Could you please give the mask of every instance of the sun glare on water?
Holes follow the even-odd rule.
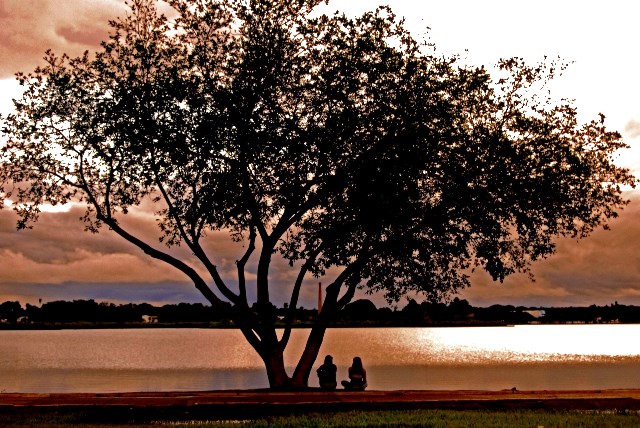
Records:
[[[608,325],[555,325],[539,326],[434,329],[415,329],[415,341],[432,348],[431,352],[437,355],[439,352],[450,354],[447,358],[450,362],[451,355],[458,355],[453,359],[479,363],[485,360],[489,362],[531,362],[552,360],[573,361],[599,361],[640,356],[640,349],[634,339],[631,330],[633,326],[618,325],[614,331]]]

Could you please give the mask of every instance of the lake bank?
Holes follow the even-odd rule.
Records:
[[[190,322],[168,323],[155,323],[137,322],[133,323],[87,322],[72,322],[68,323],[28,323],[20,324],[0,323],[0,331],[21,330],[76,330],[139,329],[207,329],[240,330],[235,324],[227,322]],[[640,325],[638,322],[552,322],[546,323],[537,321],[522,323],[517,323],[497,321],[452,321],[448,322],[416,323],[390,323],[370,322],[336,323],[329,325],[328,329],[371,328],[445,328],[458,327],[462,328],[469,327],[506,327],[534,325]],[[310,323],[296,323],[290,327],[294,329],[311,329],[315,324]],[[286,327],[284,323],[275,323],[275,329],[282,329]]]
[[[240,330],[235,324],[228,322],[190,322],[164,323],[156,322],[152,323],[142,322],[115,323],[107,322],[70,322],[66,323],[19,323],[15,324],[5,323],[0,323],[0,330],[46,330],[119,329],[188,329],[192,328],[205,329],[225,329]],[[330,325],[329,329],[360,328],[410,328],[465,327],[502,327],[516,325],[510,323],[495,321],[452,321],[450,322],[428,323],[384,323],[372,322],[350,323],[335,323]],[[292,329],[305,329],[312,328],[314,324],[301,322],[292,324]],[[283,323],[276,323],[274,327],[282,329],[287,326]]]

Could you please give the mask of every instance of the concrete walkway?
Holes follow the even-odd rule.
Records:
[[[341,391],[329,392],[318,391],[272,392],[268,390],[192,392],[89,393],[0,393],[0,412],[4,408],[53,406],[60,407],[111,407],[115,406],[134,408],[200,408],[234,410],[266,411],[280,409],[284,411],[316,411],[350,409],[457,408],[461,409],[490,408],[603,409],[617,409],[640,410],[640,389],[618,390],[566,391],[407,391],[376,391],[354,392]]]

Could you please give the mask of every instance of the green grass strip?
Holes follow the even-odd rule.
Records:
[[[194,428],[376,428],[420,427],[439,428],[485,427],[506,428],[520,427],[543,428],[561,427],[572,428],[588,427],[609,428],[640,427],[640,415],[637,411],[633,412],[616,411],[590,412],[508,411],[465,411],[443,410],[408,410],[406,411],[355,411],[326,414],[315,413],[294,416],[274,417],[242,421],[186,421],[168,420],[146,421],[142,423],[134,421],[122,424],[99,423],[95,421],[87,422],[82,413],[52,413],[27,415],[0,415],[0,426],[8,428],[20,428],[27,427],[50,428],[72,427],[79,428],[123,428],[156,426]]]

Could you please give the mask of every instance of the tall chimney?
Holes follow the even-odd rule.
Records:
[[[322,308],[322,285],[320,281],[318,284],[318,313],[319,315]]]

